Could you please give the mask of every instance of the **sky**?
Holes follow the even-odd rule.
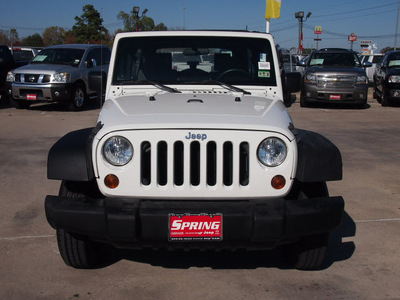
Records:
[[[132,11],[133,6],[139,6],[141,11],[148,9],[146,15],[154,19],[156,24],[163,23],[170,29],[184,29],[188,30],[209,29],[244,30],[266,32],[265,12],[266,8],[266,0],[260,0],[135,0],[131,1],[121,0],[116,1],[104,0],[91,1],[87,0],[30,0],[10,1],[2,0],[0,7],[0,30],[15,28],[21,38],[37,33],[42,34],[47,27],[54,26],[70,29],[75,23],[75,16],[81,16],[84,5],[91,4],[100,12],[104,25],[110,33],[114,33],[117,29],[123,28],[123,23],[116,17],[120,11],[128,12]],[[370,40],[377,46],[377,51],[388,46],[392,47],[400,45],[400,34],[396,42],[396,26],[398,22],[398,11],[400,0],[299,0],[282,0],[280,19],[271,19],[270,26],[270,33],[274,36],[275,42],[284,48],[290,49],[298,46],[299,22],[295,17],[297,11],[311,12],[311,16],[307,20],[303,19],[303,26],[304,48],[315,48],[316,44],[314,30],[316,26],[322,26],[322,32],[318,48],[329,47],[350,48],[351,44],[348,40],[348,36],[353,33],[357,36],[357,41],[352,44],[354,50],[360,51],[360,40]]]

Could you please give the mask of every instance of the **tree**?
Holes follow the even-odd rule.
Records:
[[[39,47],[43,47],[44,45],[43,40],[40,34],[38,33],[34,33],[36,34],[27,37],[22,40],[21,45],[26,46]]]
[[[380,50],[382,51],[379,51],[383,54],[388,53],[386,52],[391,51],[395,49],[392,47],[386,46],[388,47],[386,47]]]
[[[128,13],[121,11],[120,12],[117,17],[119,19],[123,21],[124,27],[122,30],[118,30],[119,32],[142,31],[156,31],[167,30],[167,27],[162,23],[157,24],[159,25],[155,25],[154,20],[150,17],[142,15],[141,17],[137,16],[139,15],[133,12],[133,11],[128,14]]]
[[[10,44],[13,45],[17,45],[19,42],[19,38],[17,30],[15,28],[11,28],[13,29],[10,29],[9,34]]]
[[[61,44],[65,43],[66,33],[65,29],[57,26],[53,26],[45,29],[43,33],[43,41],[45,46]]]
[[[100,17],[100,13],[95,9],[93,5],[85,5],[83,8],[83,13],[80,17],[76,16],[75,18],[76,24],[72,28],[72,34],[74,37],[76,43],[98,43],[105,39],[106,35],[108,32],[106,28],[102,26],[103,19]]]
[[[5,45],[9,45],[10,43],[10,39],[9,41],[8,35],[9,35],[7,31],[3,30],[0,30],[0,44]]]

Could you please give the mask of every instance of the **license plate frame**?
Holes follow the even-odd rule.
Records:
[[[195,241],[223,241],[223,213],[218,213],[209,214],[207,213],[195,213],[197,214],[188,213],[182,214],[170,213],[168,216],[168,239],[170,242]]]
[[[33,101],[37,100],[37,95],[35,94],[27,94],[26,96],[27,100],[33,100]]]
[[[341,100],[341,95],[333,94],[332,96],[332,93],[329,97],[330,100]]]

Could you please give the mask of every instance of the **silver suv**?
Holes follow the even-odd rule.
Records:
[[[12,104],[17,108],[28,108],[31,104],[41,102],[61,102],[66,104],[69,110],[81,110],[88,98],[97,98],[99,91],[90,86],[89,76],[95,72],[107,72],[111,53],[111,49],[107,46],[84,44],[86,45],[59,45],[47,47],[34,57],[28,65],[16,69],[10,72],[7,77],[12,95],[11,100]]]
[[[302,84],[300,99],[300,104],[303,108],[312,102],[329,103],[350,103],[365,106],[367,102],[368,90],[368,79],[364,67],[370,67],[372,64],[368,62],[361,64],[356,53],[350,50],[334,48],[327,48],[319,50],[313,52],[305,62],[300,62],[299,65],[306,68]]]

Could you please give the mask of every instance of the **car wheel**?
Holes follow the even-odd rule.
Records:
[[[320,268],[326,259],[329,242],[330,233],[328,232],[321,233],[302,237],[297,241],[291,244],[285,246],[285,257],[290,266],[300,270],[312,270]],[[325,197],[330,196],[325,182],[303,183],[295,181],[291,192],[287,197],[288,201],[293,201],[310,198],[319,197]]]
[[[384,106],[390,106],[390,102],[388,98],[385,90],[382,90],[381,101],[381,105]]]
[[[25,109],[29,108],[29,107],[31,104],[31,102],[25,100],[11,99],[10,98],[11,105],[17,109]]]
[[[90,241],[87,237],[69,232],[63,228],[56,228],[57,236],[57,241],[60,254],[66,265],[80,269],[90,269],[98,266],[101,261],[101,244]],[[64,197],[79,198],[83,198],[85,194],[79,190],[90,188],[87,184],[81,183],[65,182],[63,181],[61,185],[59,195]]]
[[[284,101],[285,106],[289,108],[290,106],[291,108],[292,102],[292,97],[291,93],[284,92],[283,96],[284,100],[283,103]]]
[[[307,101],[306,101],[304,96],[301,95],[300,98],[300,106],[303,107],[308,107],[308,105]]]
[[[298,241],[290,246],[289,252],[291,263],[296,269],[303,270],[312,270],[319,269],[325,261],[327,255],[329,243],[330,234],[328,233],[315,234],[317,235],[307,236],[302,238]]]
[[[74,111],[81,111],[86,103],[87,97],[85,88],[84,84],[78,83],[74,86],[73,91],[71,97],[71,102],[69,105],[69,110]]]

